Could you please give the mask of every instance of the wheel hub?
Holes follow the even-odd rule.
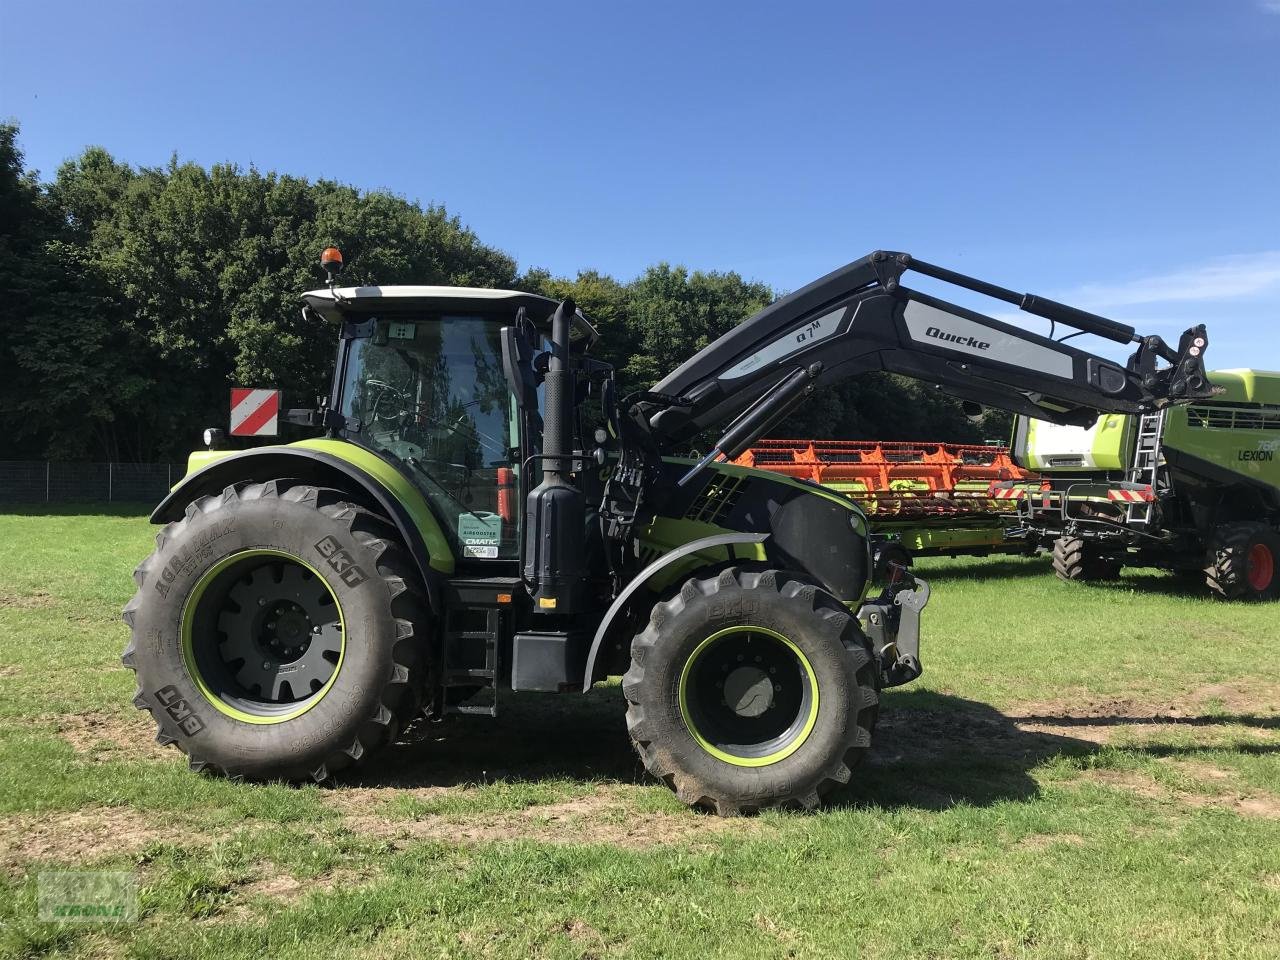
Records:
[[[730,672],[724,683],[724,702],[734,713],[741,717],[758,717],[774,705],[774,684],[766,672],[756,666],[742,666]]]
[[[1271,586],[1275,572],[1275,561],[1272,552],[1266,543],[1255,543],[1251,548],[1248,555],[1246,566],[1246,574],[1251,588],[1259,592],[1267,590]]]
[[[739,766],[761,766],[780,761],[800,747],[816,722],[818,691],[812,667],[796,645],[772,629],[742,625],[723,629],[704,640],[688,657],[679,680],[679,702],[684,723],[696,742],[717,758]]]
[[[217,612],[216,649],[207,650],[204,660],[211,674],[221,675],[222,697],[242,710],[272,709],[306,700],[321,691],[335,674],[343,640],[338,612],[328,588],[311,570],[298,563],[274,557],[268,561],[238,569],[235,581],[226,591]]]
[[[281,663],[292,663],[304,655],[312,640],[313,623],[303,608],[293,601],[283,601],[270,608],[264,617],[257,638],[260,647],[265,655]]]

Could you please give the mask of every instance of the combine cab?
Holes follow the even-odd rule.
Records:
[[[1154,566],[1205,579],[1211,590],[1223,598],[1276,599],[1280,592],[1280,373],[1229,369],[1208,375],[1223,393],[1189,406],[1172,406],[1138,415],[1107,414],[1089,428],[1066,426],[1023,417],[1016,423],[1013,454],[1018,463],[1041,474],[1041,482],[1005,482],[994,485],[993,494],[1017,500],[1020,534],[1029,544],[1053,548],[1055,572],[1064,580],[1101,580],[1117,578],[1123,566]]]

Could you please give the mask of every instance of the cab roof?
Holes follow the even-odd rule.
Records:
[[[539,328],[549,329],[551,317],[559,302],[541,295],[527,292],[485,288],[417,285],[366,286],[311,290],[303,294],[302,298],[307,305],[327,319],[337,322],[344,312],[371,312],[376,310],[413,311],[509,312],[513,315],[522,306],[527,315]],[[574,333],[592,343],[598,338],[598,332],[579,309],[575,314]]]
[[[1220,403],[1255,403],[1267,405],[1280,405],[1280,372],[1251,369],[1227,369],[1208,372],[1211,382],[1225,388],[1225,393],[1209,402]]]

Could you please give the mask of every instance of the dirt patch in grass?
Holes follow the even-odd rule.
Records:
[[[140,760],[155,761],[174,758],[179,754],[172,748],[161,747],[155,740],[155,723],[144,713],[121,714],[101,712],[88,712],[59,716],[47,716],[40,719],[55,725],[58,735],[70,745],[77,754],[96,762],[126,760]]]
[[[1182,759],[1165,758],[1160,758],[1161,762],[1178,771],[1199,780],[1220,784],[1226,783],[1237,779],[1237,775],[1233,772],[1202,761]]]
[[[1175,803],[1180,806],[1195,809],[1223,809],[1232,811],[1243,816],[1280,819],[1280,798],[1263,792],[1247,795],[1231,792],[1216,794],[1205,794],[1169,788],[1148,775],[1136,771],[1097,769],[1086,771],[1082,780],[1129,792],[1150,800]]]
[[[52,606],[57,600],[51,595],[41,590],[35,593],[22,595],[0,593],[0,607],[20,609],[32,609]]]
[[[347,816],[359,817],[374,814],[392,798],[407,801],[428,801],[435,798],[458,792],[459,788],[437,786],[425,787],[405,787],[401,786],[379,787],[360,787],[343,784],[323,794],[326,804]]]
[[[1274,713],[1280,698],[1271,687],[1219,686],[1203,688],[1181,701],[1153,702],[1130,698],[1092,698],[1086,695],[1019,704],[1010,709],[1007,718],[1021,730],[1070,737],[1096,744],[1108,744],[1118,732],[1145,737],[1166,733],[1173,727],[1204,728],[1241,726],[1264,737],[1274,730],[1280,730],[1280,713]],[[1221,703],[1226,710],[1205,713],[1206,705]]]
[[[342,868],[334,869],[318,877],[305,879],[297,877],[272,862],[266,862],[254,879],[238,888],[239,898],[261,897],[286,903],[295,901],[314,891],[327,893],[339,888],[350,890],[365,884],[373,877],[373,872]]]
[[[0,817],[0,867],[12,874],[21,873],[25,864],[37,861],[56,861],[68,863],[81,863],[95,859],[136,852],[155,842],[208,842],[208,838],[197,833],[187,825],[172,821],[161,821],[132,808],[118,807],[99,807],[68,812],[62,811]]]
[[[1066,833],[1062,834],[1034,834],[1021,838],[1014,846],[1017,850],[1041,851],[1057,846],[1083,846],[1085,842],[1084,838],[1076,834]]]
[[[1230,683],[1218,683],[1199,688],[1187,699],[1197,708],[1220,709],[1229,714],[1280,714],[1280,684],[1257,682],[1238,681]]]
[[[523,839],[556,844],[604,844],[625,848],[707,841],[731,829],[737,832],[759,829],[757,821],[729,820],[691,811],[676,813],[638,811],[628,801],[623,791],[603,787],[590,795],[554,804],[535,806],[516,811],[446,815],[428,815],[408,820],[393,819],[370,812],[347,812],[343,824],[355,833],[398,842],[441,840],[459,843],[488,843]]]
[[[259,896],[286,902],[297,900],[306,890],[301,880],[285,872],[280,872],[265,876],[260,876],[239,889],[244,896]]]

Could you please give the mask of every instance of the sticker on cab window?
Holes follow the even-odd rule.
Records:
[[[411,340],[415,338],[416,332],[416,324],[412,322],[390,322],[388,328],[388,335],[390,339]]]
[[[477,511],[476,513],[466,512],[459,516],[457,526],[458,539],[462,547],[462,555],[467,558],[498,559],[502,530],[502,521],[500,515]]]

